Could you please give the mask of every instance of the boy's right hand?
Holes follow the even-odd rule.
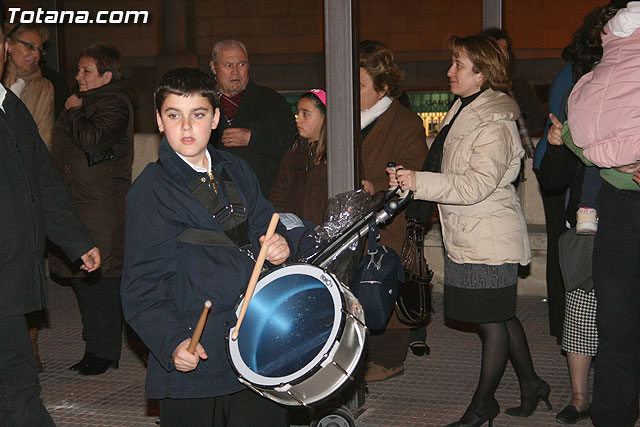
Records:
[[[192,338],[187,338],[178,345],[174,351],[172,356],[174,365],[178,371],[187,372],[194,370],[197,366],[200,359],[207,359],[208,357],[204,349],[201,344],[198,344],[193,355],[188,352],[187,348]]]

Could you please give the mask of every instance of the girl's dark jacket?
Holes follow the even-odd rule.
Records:
[[[272,187],[269,199],[278,212],[293,213],[299,217],[308,220],[317,225],[323,224],[323,218],[328,202],[328,192],[327,165],[326,161],[321,161],[319,165],[314,164],[315,153],[310,153],[309,144],[302,139],[297,146],[288,150],[280,164],[278,174]]]
[[[0,169],[0,296],[0,317],[24,314],[46,307],[46,294],[43,257],[45,245],[45,236],[61,248],[70,259],[75,261],[95,246],[86,228],[80,221],[74,209],[74,203],[56,171],[46,146],[39,136],[37,127],[26,107],[11,91],[7,91],[3,104],[4,112],[0,112],[0,151],[2,155],[2,165]]]
[[[74,199],[79,216],[89,229],[93,238],[101,252],[103,268],[92,274],[104,277],[121,277],[124,231],[125,196],[130,186],[133,149],[133,129],[135,97],[131,81],[127,79],[115,82],[77,94],[83,101],[82,106],[69,109],[63,112],[54,126],[52,141],[52,157],[57,168]],[[86,273],[54,253],[50,258],[50,271],[59,277],[85,277]]]
[[[235,325],[236,317],[234,307],[247,285],[255,262],[235,246],[200,245],[178,241],[177,236],[188,228],[222,231],[221,227],[192,194],[187,185],[195,180],[209,181],[207,174],[196,172],[172,150],[165,138],[159,147],[159,163],[149,164],[133,184],[127,198],[125,253],[121,290],[123,310],[126,321],[131,325],[148,347],[151,353],[148,362],[146,386],[146,398],[204,398],[224,395],[243,390],[227,359],[225,333]],[[222,179],[225,171],[236,184],[243,203],[247,210],[248,234],[255,255],[259,252],[258,238],[265,233],[274,210],[273,206],[263,197],[255,175],[247,163],[230,153],[218,151],[209,145],[218,197],[223,205],[228,205],[227,190]],[[209,356],[207,360],[201,360],[194,371],[186,373],[175,370],[171,355],[180,342],[191,337],[206,300],[213,303],[200,342]],[[277,232],[284,236],[284,228],[280,225]]]

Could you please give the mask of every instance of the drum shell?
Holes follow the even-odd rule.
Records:
[[[336,334],[331,343],[327,340],[324,350],[315,364],[299,374],[296,378],[276,384],[265,384],[269,381],[262,381],[254,375],[242,374],[249,368],[242,359],[237,345],[230,341],[227,347],[231,364],[238,375],[240,381],[263,396],[279,403],[287,405],[309,405],[327,399],[343,387],[355,369],[362,355],[366,331],[364,324],[364,315],[358,302],[349,289],[344,286],[332,275],[315,266],[296,264],[282,268],[292,267],[293,271],[302,269],[314,275],[320,275],[323,281],[330,277],[335,287],[331,292],[339,292],[339,303],[333,308],[340,311],[335,316],[340,318]],[[270,284],[260,286],[263,281],[269,281],[269,274],[262,277],[256,288],[256,294],[264,287]],[[286,270],[277,272],[279,276],[286,276]],[[242,331],[238,339],[242,338]],[[248,376],[255,377],[249,380]]]

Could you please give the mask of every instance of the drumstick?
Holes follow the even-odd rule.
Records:
[[[266,257],[267,249],[263,242],[247,288],[239,316],[232,336],[232,340],[237,340],[239,329],[245,315],[249,303],[254,291],[259,276]],[[279,216],[278,213],[274,213],[269,224],[265,238],[265,243],[274,233],[279,220]]]
[[[204,304],[204,307],[189,344],[187,350],[189,353],[194,354],[196,348],[198,344],[205,325],[206,320],[208,312],[212,304],[208,299]]]

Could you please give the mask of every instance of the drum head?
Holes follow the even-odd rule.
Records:
[[[336,279],[318,267],[304,264],[286,266],[266,275],[259,281],[246,313],[237,341],[229,340],[229,349],[232,363],[240,375],[256,385],[278,385],[298,379],[324,359],[324,354],[329,351],[339,330],[342,317],[342,300]]]

